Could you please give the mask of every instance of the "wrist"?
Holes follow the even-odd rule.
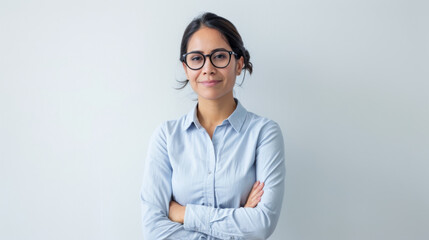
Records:
[[[186,210],[186,206],[182,206],[181,209],[181,216],[180,214],[181,218],[180,220],[182,224],[184,224]]]

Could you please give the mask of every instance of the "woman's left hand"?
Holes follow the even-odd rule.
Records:
[[[185,213],[186,207],[181,205],[173,200],[171,200],[170,205],[169,211],[169,215],[168,216],[171,221],[183,224],[184,222]]]
[[[257,181],[253,186],[253,187],[249,195],[245,205],[244,207],[252,208],[256,207],[261,200],[261,198],[264,192],[263,190],[264,184],[263,182]]]

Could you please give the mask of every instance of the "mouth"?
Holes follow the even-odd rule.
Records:
[[[209,81],[204,81],[198,82],[204,86],[209,87],[210,87],[214,86],[220,83],[222,81],[220,80],[207,80]]]

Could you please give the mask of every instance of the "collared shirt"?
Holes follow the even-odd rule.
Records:
[[[149,145],[141,194],[144,240],[157,239],[266,239],[274,230],[281,211],[284,189],[285,169],[283,137],[279,125],[273,121],[250,112],[248,112],[236,98],[237,107],[231,115],[216,127],[211,139],[207,132],[198,121],[197,112],[198,104],[187,114],[177,120],[167,121],[155,130]],[[263,195],[258,205],[254,208],[243,207],[254,183],[258,180],[265,183]],[[172,199],[186,207],[184,225],[168,220],[169,203]]]

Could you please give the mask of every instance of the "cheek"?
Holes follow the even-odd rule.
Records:
[[[228,78],[231,80],[229,81],[235,83],[237,75],[235,69],[232,69],[232,70],[228,72]]]
[[[191,82],[195,82],[199,75],[199,71],[188,71],[187,74],[188,80]]]

